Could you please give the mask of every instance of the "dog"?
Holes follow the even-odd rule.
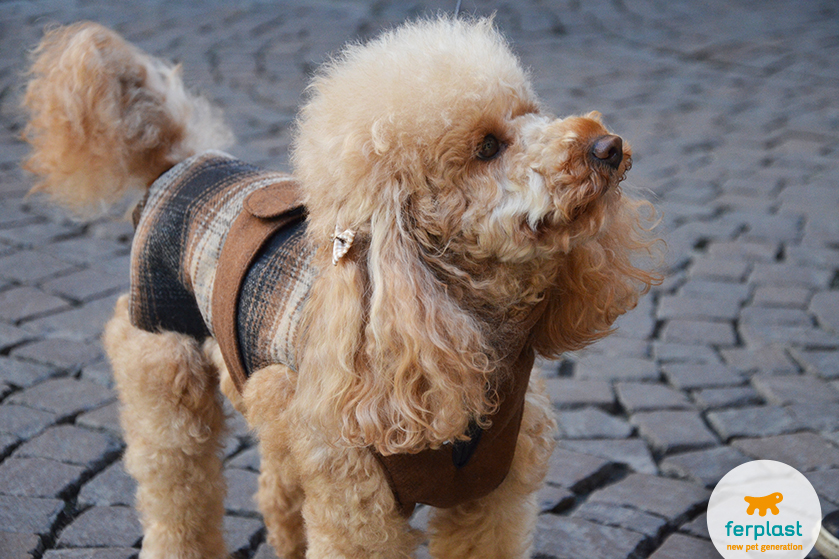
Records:
[[[544,112],[521,65],[491,20],[439,17],[407,23],[364,44],[350,44],[315,74],[296,124],[291,175],[261,171],[220,151],[231,138],[216,109],[184,87],[178,68],[149,56],[99,24],[83,23],[49,30],[35,51],[24,103],[30,117],[23,136],[33,147],[24,166],[41,179],[35,188],[83,215],[112,203],[134,189],[146,195],[135,212],[130,294],[120,298],[103,338],[119,394],[127,470],[138,482],[136,501],[144,531],[141,558],[224,558],[221,438],[224,428],[222,393],[243,413],[260,440],[261,468],[257,498],[273,549],[284,558],[410,557],[422,536],[408,524],[417,502],[432,506],[428,527],[429,552],[436,558],[516,558],[529,556],[538,512],[535,496],[546,475],[557,426],[541,381],[530,374],[536,355],[552,360],[608,336],[615,321],[661,278],[648,263],[656,250],[652,204],[629,194],[623,181],[632,161],[628,143],[605,128],[598,113],[558,118]]]

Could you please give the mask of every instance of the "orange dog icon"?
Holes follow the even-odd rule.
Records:
[[[777,492],[761,497],[755,497],[747,496],[743,498],[749,505],[746,511],[748,515],[752,515],[757,508],[760,516],[765,516],[767,509],[771,511],[773,515],[779,514],[779,510],[777,506],[783,499],[783,495],[779,492]]]

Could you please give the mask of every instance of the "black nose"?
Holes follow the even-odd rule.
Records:
[[[605,135],[595,140],[591,150],[591,156],[595,161],[604,163],[614,169],[618,168],[623,158],[623,151],[622,140],[619,136],[613,135]]]

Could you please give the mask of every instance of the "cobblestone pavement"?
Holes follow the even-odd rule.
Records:
[[[663,229],[669,244],[669,278],[621,322],[617,335],[559,363],[542,363],[562,433],[544,492],[535,552],[539,558],[663,559],[719,557],[708,540],[704,511],[712,486],[731,468],[754,457],[781,460],[803,471],[818,491],[824,513],[839,507],[839,15],[833,0],[649,0],[465,1],[463,11],[497,15],[497,22],[535,76],[535,84],[546,105],[561,114],[600,109],[609,125],[632,142],[636,155],[629,182],[649,189],[664,211]],[[225,2],[220,0],[109,2],[105,0],[0,0],[0,558],[126,559],[137,555],[141,534],[132,505],[133,484],[123,470],[114,389],[97,337],[119,293],[126,289],[130,226],[121,222],[73,223],[61,212],[24,195],[32,181],[17,168],[26,148],[16,139],[23,121],[17,106],[26,50],[37,42],[45,25],[91,18],[113,27],[151,52],[183,63],[187,82],[222,106],[238,137],[235,155],[276,168],[286,168],[289,130],[308,72],[346,40],[367,36],[420,12],[451,9],[454,2]],[[272,558],[254,502],[258,464],[256,449],[241,418],[234,418],[226,451],[228,541],[237,558]]]

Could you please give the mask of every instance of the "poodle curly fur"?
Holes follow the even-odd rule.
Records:
[[[544,112],[524,71],[491,20],[438,18],[408,23],[363,45],[352,43],[316,74],[299,117],[291,159],[308,207],[307,236],[318,247],[318,275],[305,307],[298,350],[299,372],[277,365],[255,372],[239,394],[213,338],[200,341],[178,333],[141,331],[129,323],[127,297],[121,298],[103,336],[119,392],[127,447],[126,466],[139,483],[137,502],[144,528],[142,558],[213,558],[226,556],[222,533],[224,487],[220,447],[224,425],[221,392],[228,396],[259,436],[262,461],[258,498],[273,548],[284,558],[410,557],[421,536],[409,527],[373,454],[413,453],[463,439],[470,422],[485,424],[499,403],[497,362],[505,355],[505,329],[545,300],[545,310],[530,335],[533,351],[549,359],[584,347],[611,333],[613,322],[660,278],[645,265],[657,246],[650,225],[656,212],[648,202],[629,196],[622,181],[632,162],[628,143],[619,141],[611,164],[593,151],[596,141],[611,137],[597,113],[558,119]],[[98,209],[132,189],[144,189],[171,166],[205,149],[222,147],[231,137],[216,111],[203,99],[184,90],[178,69],[151,57],[96,23],[82,23],[49,31],[36,51],[25,100],[31,118],[24,134],[33,147],[25,166],[42,179],[36,187],[80,213]],[[431,513],[429,552],[438,558],[516,558],[528,556],[538,511],[535,496],[545,476],[555,434],[553,412],[538,378],[530,382],[512,467],[501,485],[486,497]],[[332,266],[328,249],[335,225],[356,231],[355,256]]]

